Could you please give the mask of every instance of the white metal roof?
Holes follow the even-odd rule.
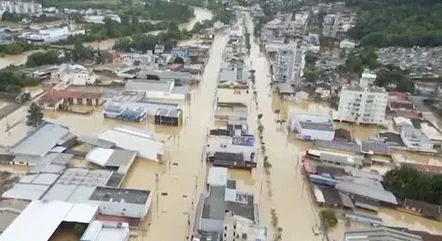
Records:
[[[94,148],[87,154],[86,159],[91,162],[103,167],[105,166],[107,161],[108,161],[114,150],[110,149],[98,148]]]
[[[228,169],[223,167],[211,167],[209,170],[208,174],[207,183],[208,184],[211,186],[226,186],[227,183]]]
[[[0,236],[0,241],[22,241],[26,240],[39,241],[46,241],[50,238],[62,221],[89,223],[96,213],[98,209],[98,205],[88,204],[74,204],[57,201],[44,201],[36,200],[29,204],[23,211]]]
[[[116,145],[121,148],[137,152],[140,157],[150,159],[148,160],[158,161],[158,155],[164,154],[164,143],[155,140],[145,135],[141,130],[138,132],[132,129],[116,128],[117,129],[107,131],[99,135],[100,139],[116,143]]]
[[[1,196],[3,198],[19,199],[24,200],[36,200],[40,198],[46,191],[49,187],[49,185],[41,185],[29,183],[17,183],[10,189],[4,192]]]

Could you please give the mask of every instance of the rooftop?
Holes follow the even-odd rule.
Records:
[[[66,127],[51,123],[45,123],[29,134],[16,144],[12,148],[12,153],[18,155],[28,155],[39,156],[41,157],[48,153],[52,148],[56,146],[59,141],[69,134],[69,129]]]
[[[74,204],[57,201],[43,201],[37,200],[30,203],[23,211],[0,236],[0,241],[21,241],[25,240],[42,241],[48,241],[52,235],[56,230],[59,225],[63,222],[88,223],[93,219],[98,211],[98,205],[88,204]]]
[[[123,189],[108,187],[97,187],[92,194],[89,199],[95,201],[115,202],[119,203],[122,202],[136,204],[146,204],[150,194],[150,191],[146,190],[128,189]]]
[[[174,81],[172,80],[164,80],[166,81],[154,80],[134,79],[130,79],[132,80],[128,80],[125,86],[125,90],[144,91],[158,91],[169,92],[171,89],[173,85]]]
[[[207,184],[210,186],[226,186],[227,183],[228,169],[223,167],[210,167],[208,173],[207,180]]]
[[[297,122],[300,124],[301,128],[306,129],[325,131],[334,131],[334,124],[331,118],[327,116],[321,115],[314,115],[306,114],[292,113],[291,118],[291,122]]]
[[[114,222],[102,221],[96,220],[91,222],[86,230],[80,239],[80,241],[126,241],[129,234],[129,223]]]
[[[384,227],[371,227],[373,228],[353,229],[347,230],[345,233],[345,240],[348,241],[387,241],[396,240],[401,241],[399,240],[414,241],[422,241],[422,238],[418,235],[413,234],[395,229]]]

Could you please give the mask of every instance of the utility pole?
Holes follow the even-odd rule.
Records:
[[[159,210],[160,206],[159,201],[159,175],[157,172],[155,175],[155,184],[157,204],[157,216],[159,216]]]

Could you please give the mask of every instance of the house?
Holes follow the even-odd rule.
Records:
[[[349,49],[348,50],[354,49],[357,45],[356,43],[350,40],[346,39],[345,39],[341,41],[339,45],[341,49],[347,49],[345,50]]]
[[[402,141],[406,147],[412,150],[429,151],[433,150],[433,144],[431,140],[420,130],[415,128],[415,127],[409,125],[406,125],[402,126],[400,134]]]
[[[338,110],[338,120],[343,121],[360,123],[371,124],[380,124],[384,122],[385,118],[388,99],[388,94],[384,88],[378,87],[363,88],[359,87],[343,87],[340,93],[340,98]]]
[[[331,141],[334,139],[335,131],[333,120],[330,117],[321,115],[313,115],[296,113],[292,113],[289,121],[289,125],[290,130],[296,132],[298,138],[305,140],[322,140]]]
[[[178,126],[182,125],[183,118],[181,109],[172,110],[168,109],[158,109],[158,110],[154,117],[155,119],[155,124],[161,125]]]
[[[216,107],[214,116],[216,120],[225,121],[246,121],[248,116],[248,107],[244,104],[240,103],[228,102],[217,102],[217,106]]]
[[[225,214],[224,223],[223,237],[224,237],[226,241],[235,241],[240,237],[241,241],[267,241],[267,228],[263,226],[259,225],[253,221],[234,214],[234,213],[230,211]]]
[[[165,46],[162,44],[156,44],[154,48],[154,53],[156,54],[160,54],[164,53],[165,49]]]
[[[147,214],[150,209],[152,198],[151,192],[149,190],[127,189],[118,188],[110,187],[96,187],[88,199],[88,203],[95,204],[99,205],[99,211],[101,215],[108,216],[114,216],[127,217],[142,220]]]
[[[195,224],[195,229],[200,232],[217,232],[215,233],[223,232],[224,228],[224,221],[226,213],[230,212],[234,215],[247,219],[253,222],[257,222],[258,218],[258,209],[255,203],[253,194],[237,190],[235,180],[227,180],[226,185],[222,186],[210,186],[209,188],[208,195],[202,194],[201,195],[198,202],[198,209],[196,213]]]
[[[69,90],[58,90],[52,89],[45,93],[37,102],[42,106],[43,109],[52,110],[57,110],[64,107],[72,105],[101,106],[106,101],[105,94],[101,92],[88,92]]]
[[[157,99],[167,99],[180,100],[184,100],[189,97],[190,94],[188,86],[176,86],[175,81],[171,79],[169,80],[158,80],[136,79],[128,80],[125,86],[125,91],[133,91],[140,92],[144,93],[146,98]]]
[[[212,162],[215,166],[219,166],[235,168],[246,169],[251,169],[256,167],[256,162],[257,158],[255,155],[257,154],[256,149],[254,135],[228,136],[216,136],[212,135],[208,137],[206,148],[207,159]]]
[[[359,83],[362,88],[366,88],[370,86],[375,82],[377,75],[373,72],[365,68],[360,78]]]

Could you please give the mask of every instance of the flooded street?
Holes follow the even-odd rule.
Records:
[[[270,210],[274,208],[279,220],[279,226],[283,229],[282,234],[282,240],[323,240],[318,236],[313,236],[312,227],[319,223],[316,209],[311,200],[310,192],[300,171],[300,166],[298,162],[298,158],[310,144],[296,141],[289,141],[285,127],[282,127],[274,121],[279,117],[274,113],[275,109],[281,110],[282,105],[277,106],[270,90],[268,74],[267,62],[263,55],[259,52],[259,47],[255,42],[253,35],[250,36],[252,68],[255,70],[257,95],[257,100],[259,104],[259,113],[263,114],[262,122],[264,127],[264,139],[266,143],[267,154],[272,165],[269,186],[265,180],[265,176],[262,164],[254,171],[255,189],[260,190],[261,183],[265,183],[261,196],[261,216],[266,226],[271,227]],[[250,18],[246,17],[246,21],[249,31],[253,33],[253,24]],[[271,190],[271,197],[268,190]],[[256,114],[254,118],[256,120]]]
[[[293,111],[323,114],[332,111],[326,103],[314,103],[306,101],[292,102],[284,101],[272,92],[269,83],[267,61],[260,52],[253,35],[250,36],[251,48],[250,58],[251,68],[255,70],[258,109],[255,109],[255,101],[252,94],[234,94],[233,89],[217,89],[217,79],[222,60],[222,54],[227,42],[227,34],[219,33],[215,37],[205,71],[199,86],[192,88],[190,101],[179,103],[184,112],[184,124],[180,127],[165,127],[155,126],[151,118],[141,123],[135,123],[103,118],[102,107],[98,107],[91,115],[80,115],[58,112],[44,111],[45,119],[68,127],[76,135],[96,135],[120,125],[127,125],[154,132],[156,138],[166,143],[166,153],[161,163],[137,158],[123,182],[122,187],[152,190],[153,195],[151,208],[139,231],[139,236],[131,237],[131,241],[158,240],[173,241],[185,239],[192,227],[198,194],[204,192],[207,167],[202,155],[203,148],[206,144],[207,130],[214,125],[213,111],[216,98],[226,102],[240,102],[249,105],[249,129],[257,134],[257,115],[263,114],[264,138],[268,160],[272,165],[269,176],[266,175],[263,165],[263,155],[259,154],[258,167],[251,172],[238,170],[229,170],[229,178],[237,180],[237,189],[253,192],[259,208],[259,222],[269,228],[268,240],[273,240],[271,210],[275,209],[282,232],[282,241],[322,241],[323,237],[314,235],[311,227],[319,225],[318,208],[313,201],[309,185],[301,172],[300,156],[312,145],[308,142],[295,140],[293,135],[288,134],[286,126],[278,124],[275,120],[286,120]],[[399,212],[391,209],[380,211],[379,216],[384,219],[387,225],[412,227],[433,232],[442,232],[442,223]],[[0,145],[12,145],[24,136],[28,130],[24,122],[27,110],[25,105],[0,122]],[[336,127],[350,129],[355,138],[365,139],[374,135],[380,130],[376,127],[364,127],[340,123]],[[191,28],[196,22],[213,17],[209,10],[195,8],[195,19],[180,26],[187,29]],[[331,237],[341,240],[345,231],[342,222],[332,232]],[[112,48],[114,40],[106,40],[96,44],[100,45],[100,49]],[[253,23],[251,18],[246,14],[245,22],[249,32],[253,32]],[[87,166],[86,161],[76,160],[77,166]],[[19,168],[18,172],[26,172],[26,168]],[[29,89],[34,93],[38,93],[36,89]],[[160,176],[157,183],[155,175]],[[0,166],[2,170],[8,166]],[[14,124],[14,128],[7,128]]]

